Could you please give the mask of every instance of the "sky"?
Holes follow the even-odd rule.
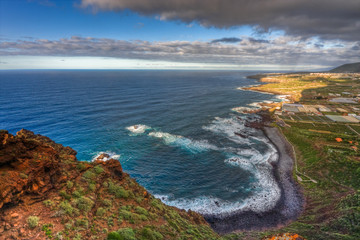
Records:
[[[360,62],[360,0],[166,0],[0,0],[0,69],[201,69],[293,71],[298,70],[326,69],[347,63]]]

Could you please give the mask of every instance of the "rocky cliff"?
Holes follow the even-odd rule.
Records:
[[[147,239],[219,239],[218,235],[211,229],[202,216],[194,212],[181,210],[165,205],[155,198],[139,185],[123,171],[119,161],[115,160],[102,161],[104,156],[99,157],[94,163],[76,161],[76,153],[73,149],[57,144],[48,138],[26,130],[19,131],[15,136],[1,129],[0,134],[0,239]]]

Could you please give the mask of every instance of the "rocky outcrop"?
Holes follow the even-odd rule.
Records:
[[[81,162],[76,160],[76,151],[56,143],[50,139],[26,130],[21,130],[15,136],[4,130],[0,130],[0,239],[105,239],[112,236],[116,239],[124,239],[122,235],[132,236],[136,239],[203,239],[218,239],[218,235],[213,231],[201,215],[191,211],[186,211],[164,205],[161,201],[155,198],[122,170],[121,163],[105,154],[100,155],[94,162]]]
[[[41,197],[45,193],[66,180],[66,177],[62,176],[60,166],[63,158],[71,162],[75,161],[76,152],[70,148],[57,144],[48,138],[39,135],[35,135],[32,131],[20,130],[15,137],[6,131],[0,131],[0,167],[1,171],[0,178],[0,208],[7,204],[15,204],[19,202],[25,194],[31,195],[35,198]]]

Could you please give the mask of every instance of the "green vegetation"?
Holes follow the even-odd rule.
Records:
[[[52,233],[52,229],[50,229],[54,226],[51,224],[46,224],[42,226],[41,230],[45,232],[45,234],[49,239],[53,238]]]
[[[67,181],[66,185],[68,189],[71,189],[74,185],[72,181]]]
[[[68,215],[71,216],[73,215],[74,210],[71,204],[66,200],[62,202],[61,202],[59,206],[61,212],[63,212],[63,213]]]
[[[102,173],[103,171],[104,173],[104,169],[99,165],[98,165],[94,167],[94,171],[97,175]]]
[[[100,216],[100,217],[104,216],[105,212],[106,214],[106,209],[105,209],[101,207],[99,207],[96,212],[96,216]]]
[[[46,207],[51,207],[55,205],[53,201],[49,199],[48,200],[44,200],[43,203]]]
[[[130,193],[123,188],[123,187],[113,183],[114,182],[109,181],[108,184],[108,191],[113,194],[114,194],[116,198],[128,198],[130,194],[128,194]]]
[[[75,200],[75,205],[77,208],[85,213],[89,212],[92,208],[94,204],[94,202],[90,199],[87,197],[81,197]]]
[[[132,228],[122,228],[117,231],[109,233],[107,239],[110,240],[136,240],[135,234]]]
[[[27,219],[27,223],[29,227],[30,228],[32,229],[38,226],[40,218],[36,216],[29,216]]]

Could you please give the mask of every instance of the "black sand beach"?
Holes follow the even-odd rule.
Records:
[[[260,214],[252,211],[246,211],[235,213],[232,215],[223,218],[215,216],[204,216],[215,231],[221,234],[239,231],[261,230],[280,227],[287,223],[296,219],[302,211],[304,206],[304,200],[300,188],[293,179],[294,154],[290,144],[279,131],[277,128],[267,127],[263,127],[262,129],[264,133],[270,140],[276,148],[279,154],[279,158],[274,169],[274,176],[278,183],[281,190],[281,195],[280,199],[274,208],[271,210]]]

